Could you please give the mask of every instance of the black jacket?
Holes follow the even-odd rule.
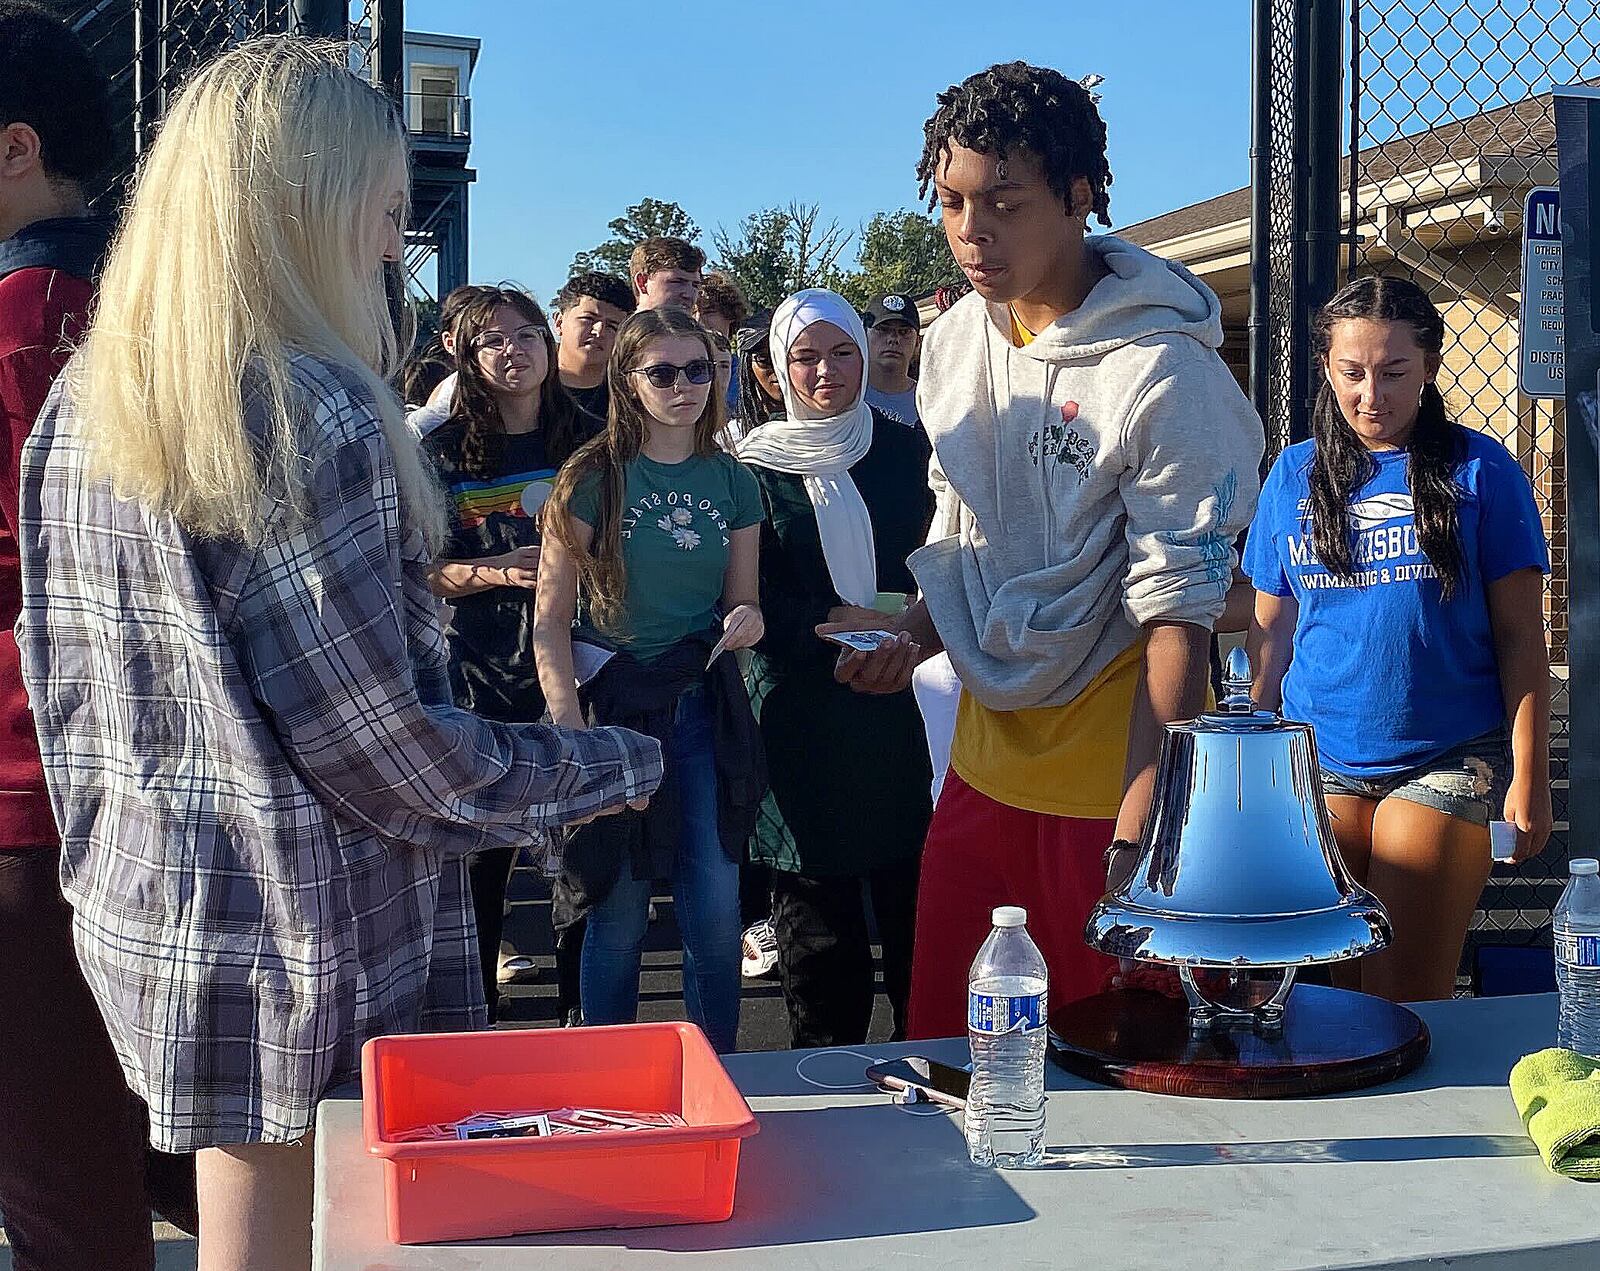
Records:
[[[685,638],[647,664],[624,652],[615,655],[579,695],[591,725],[617,725],[658,739],[668,751],[679,697],[702,684],[709,698],[718,786],[718,821],[722,849],[731,861],[742,862],[768,785],[764,750],[735,656],[726,652],[706,671],[706,661],[721,632],[714,628]],[[677,776],[669,756],[662,782],[644,813],[627,811],[599,818],[571,832],[563,857],[563,883],[580,910],[603,900],[620,875],[620,862],[628,858],[635,878],[670,879],[675,871],[681,813]]]

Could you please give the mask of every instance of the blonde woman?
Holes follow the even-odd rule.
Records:
[[[426,579],[443,531],[442,509],[386,380],[400,355],[384,301],[383,266],[400,257],[408,184],[404,131],[389,101],[345,68],[339,48],[276,37],[242,46],[203,69],[183,91],[144,167],[108,267],[92,333],[41,417],[23,462],[21,654],[64,848],[63,874],[80,959],[132,1087],[148,1104],[154,1145],[198,1155],[201,1269],[308,1267],[312,1124],[318,1098],[356,1073],[361,1044],[378,1033],[482,1026],[484,1010],[462,854],[531,840],[537,828],[642,803],[661,778],[659,746],[621,729],[581,733],[488,723],[451,705],[444,646]]]

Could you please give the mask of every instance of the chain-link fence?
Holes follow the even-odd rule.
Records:
[[[123,197],[137,157],[151,144],[176,90],[196,67],[223,50],[259,34],[297,30],[352,39],[352,62],[375,80],[380,80],[378,42],[382,31],[397,35],[403,28],[403,0],[190,0],[51,0],[50,6],[80,34],[90,48],[110,86],[116,130],[115,148],[93,199],[98,209],[112,211]]]
[[[1491,947],[1548,942],[1550,911],[1561,889],[1567,858],[1567,577],[1563,403],[1520,395],[1517,372],[1522,207],[1530,187],[1556,184],[1552,87],[1600,77],[1600,4],[1579,0],[1351,0],[1348,152],[1342,175],[1346,275],[1377,273],[1410,275],[1428,289],[1447,321],[1446,355],[1440,383],[1457,421],[1498,438],[1519,458],[1535,488],[1553,555],[1546,607],[1554,680],[1553,767],[1558,832],[1543,858],[1514,869],[1497,867],[1473,924],[1464,971],[1470,974]]]
[[[1265,151],[1257,173],[1262,185],[1256,192],[1256,210],[1263,223],[1257,238],[1257,247],[1265,252],[1265,303],[1258,311],[1266,323],[1255,348],[1252,392],[1266,429],[1268,464],[1294,438],[1292,403],[1304,394],[1296,371],[1301,359],[1296,354],[1295,333],[1299,327],[1297,303],[1305,285],[1297,245],[1301,222],[1296,176],[1298,146],[1296,136],[1295,85],[1301,70],[1297,61],[1300,4],[1295,0],[1266,0],[1266,30],[1256,37],[1265,45],[1257,56],[1266,58],[1259,90],[1256,146]]]

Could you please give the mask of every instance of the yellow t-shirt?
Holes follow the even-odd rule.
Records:
[[[984,795],[1008,806],[1050,815],[1087,819],[1115,819],[1120,808],[1133,701],[1142,665],[1145,641],[1140,640],[1117,656],[1074,700],[1060,706],[1011,711],[991,710],[965,692],[960,697],[950,763],[962,780]]]
[[[1074,700],[1060,706],[1013,711],[993,711],[964,691],[959,701],[950,765],[967,785],[1007,806],[1050,815],[1090,819],[1114,819],[1120,808],[1133,701],[1142,665],[1144,641],[1140,640],[1117,656]],[[1011,311],[1012,342],[1021,348],[1035,337]]]

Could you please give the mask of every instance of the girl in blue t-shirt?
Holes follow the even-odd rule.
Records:
[[[1549,683],[1543,619],[1543,580],[1549,557],[1530,482],[1499,441],[1451,422],[1437,383],[1445,323],[1425,292],[1411,280],[1372,276],[1348,284],[1318,313],[1313,330],[1325,379],[1315,410],[1312,439],[1282,452],[1264,487],[1243,562],[1257,592],[1253,645],[1260,702],[1315,726],[1327,803],[1346,864],[1387,906],[1396,936],[1389,949],[1341,969],[1345,984],[1401,1002],[1450,998],[1469,920],[1491,869],[1488,823],[1501,818],[1517,825],[1516,862],[1540,853],[1553,826],[1548,766]]]
[[[664,746],[666,776],[651,805],[583,826],[566,843],[561,887],[588,918],[581,968],[582,1013],[587,1024],[623,1024],[636,1018],[642,946],[654,879],[670,879],[683,948],[686,1008],[720,1053],[736,1045],[740,988],[739,864],[766,788],[764,760],[744,684],[732,652],[759,642],[765,629],[758,601],[758,557],[763,507],[756,479],[716,441],[724,420],[721,399],[713,392],[713,350],[707,333],[681,309],[638,311],[621,326],[610,363],[608,430],[578,451],[561,471],[545,508],[535,633],[539,674],[554,723],[576,729],[611,723],[653,736]],[[574,660],[574,619],[584,658]]]

